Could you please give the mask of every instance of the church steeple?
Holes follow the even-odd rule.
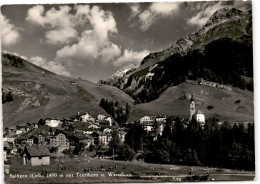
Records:
[[[193,95],[191,95],[190,104],[190,119],[191,121],[192,117],[195,113],[195,103],[193,97]]]
[[[193,94],[191,94],[190,104],[192,101],[194,101],[193,96]]]

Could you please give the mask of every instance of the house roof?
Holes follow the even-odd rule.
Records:
[[[196,114],[204,114],[199,110],[198,111],[197,109]]]
[[[38,156],[50,156],[50,153],[46,145],[42,145],[44,146],[27,146],[26,145],[25,150],[27,150],[27,152],[31,157]]]

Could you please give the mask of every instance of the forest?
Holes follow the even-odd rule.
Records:
[[[221,125],[218,124],[218,119],[212,118],[207,119],[204,128],[203,128],[193,119],[186,128],[183,121],[178,117],[176,118],[171,118],[167,120],[162,136],[159,136],[156,141],[153,140],[153,136],[144,132],[142,126],[137,122],[130,125],[126,136],[125,144],[129,145],[130,148],[136,152],[142,152],[142,155],[145,162],[166,164],[189,165],[200,165],[212,167],[251,170],[255,170],[254,124],[250,122],[246,128],[242,123],[238,125],[236,123],[232,126],[229,122],[225,122]]]
[[[112,116],[117,123],[119,123],[119,127],[120,126],[122,127],[126,122],[129,116],[131,106],[127,103],[126,102],[125,106],[121,104],[117,101],[116,102],[110,101],[109,101],[106,99],[102,98],[99,105],[101,107],[110,115]]]

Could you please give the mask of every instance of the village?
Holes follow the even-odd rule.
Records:
[[[125,137],[127,133],[127,127],[119,127],[112,117],[100,113],[97,117],[92,117],[88,112],[82,113],[78,112],[77,115],[72,118],[52,118],[40,119],[38,123],[27,123],[23,126],[16,125],[16,128],[5,128],[3,133],[4,137],[4,161],[7,162],[9,157],[22,157],[24,165],[50,165],[50,157],[62,157],[66,156],[67,150],[75,150],[79,149],[80,150],[69,154],[80,154],[85,157],[97,157],[111,159],[113,158],[102,153],[106,152],[104,151],[100,153],[91,153],[94,147],[97,150],[108,150],[112,137],[112,133],[116,132],[117,137],[121,146],[125,141]],[[162,136],[167,119],[169,119],[167,115],[151,116],[146,115],[137,122],[143,127],[143,131],[148,135],[152,137],[155,142],[158,136]],[[190,117],[186,120],[182,119],[184,127],[187,128],[189,123],[194,118],[199,124],[202,129],[204,128],[206,119],[204,114],[200,110],[195,108],[195,102],[191,94],[189,112],[190,110]],[[218,124],[222,125],[223,121],[219,121]],[[174,124],[174,120],[170,123]],[[236,124],[234,122],[230,124]]]
[[[127,127],[119,127],[117,123],[110,117],[100,113],[97,117],[92,117],[88,112],[82,113],[78,112],[77,115],[72,118],[65,118],[61,119],[57,118],[52,118],[40,119],[38,123],[27,123],[23,126],[16,125],[16,128],[10,128],[6,127],[4,130],[4,160],[7,161],[9,157],[22,157],[24,165],[50,165],[50,157],[61,157],[66,155],[66,150],[75,150],[80,147],[81,156],[89,156],[107,158],[112,158],[110,157],[95,153],[95,154],[90,153],[93,148],[100,150],[109,150],[109,145],[112,139],[112,132],[115,131],[119,140],[119,144],[124,144],[127,131]],[[164,114],[159,116],[145,116],[140,118],[139,122],[142,126],[145,133],[153,137],[153,140],[157,140],[158,135],[161,137],[168,117]],[[200,110],[195,111],[195,103],[192,97],[190,103],[190,121],[193,116],[198,121],[203,129],[205,122],[205,117]],[[73,152],[73,154],[78,154],[78,152]]]
[[[118,141],[118,145],[125,145],[126,134],[129,130],[129,126],[121,127],[117,123],[112,117],[102,114],[100,114],[95,117],[86,112],[83,113],[79,112],[74,117],[66,118],[50,118],[40,119],[38,123],[27,123],[23,126],[18,126],[11,128],[6,127],[4,130],[4,150],[5,174],[13,177],[12,165],[11,160],[20,160],[15,167],[25,166],[27,174],[33,167],[42,172],[38,175],[42,177],[48,176],[47,166],[51,166],[52,172],[66,170],[66,168],[73,160],[77,162],[79,157],[84,160],[81,164],[86,163],[85,159],[87,159],[87,165],[91,162],[95,163],[101,161],[96,159],[103,159],[100,163],[113,161],[112,166],[106,168],[102,163],[99,168],[93,168],[90,170],[100,170],[100,172],[104,170],[110,171],[114,167],[114,172],[117,167],[113,160],[115,159],[114,150],[112,154],[108,154],[113,141]],[[151,137],[154,142],[158,141],[158,137],[162,137],[167,122],[174,126],[175,121],[167,115],[151,116],[145,115],[137,122],[142,128],[147,137]],[[189,111],[189,118],[180,120],[186,130],[190,122],[195,120],[203,131],[206,121],[205,115],[198,109],[195,108],[196,104],[192,94],[190,95]],[[138,163],[144,163],[141,155],[143,151],[138,151],[129,161],[137,166]],[[83,173],[89,174],[90,168],[88,167],[83,169]],[[202,174],[207,172],[203,171],[200,177],[207,179],[209,175]],[[126,175],[133,176],[134,171],[130,170]],[[126,164],[118,162],[122,165],[122,169],[126,169]],[[191,169],[186,169],[183,173],[191,173]],[[230,122],[232,127],[237,122]],[[218,121],[220,127],[224,122]],[[120,173],[118,167],[116,175]],[[188,176],[184,175],[184,180]],[[181,178],[176,178],[178,182]],[[169,167],[169,172],[172,170]]]

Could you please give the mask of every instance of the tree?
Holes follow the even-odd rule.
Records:
[[[75,146],[74,150],[73,151],[74,156],[75,155],[79,155],[83,150],[84,152],[84,144],[82,143],[77,143]]]
[[[135,154],[134,150],[130,148],[130,146],[126,144],[122,144],[124,145],[120,145],[118,150],[117,152],[118,156],[117,159],[122,160],[127,160],[131,161],[133,158]]]
[[[112,132],[111,137],[112,135],[111,140],[109,143],[109,147],[112,152],[113,150],[116,151],[118,150],[120,141],[118,136],[118,132],[115,128]]]
[[[128,119],[131,107],[127,102],[126,105],[125,110],[126,108],[125,112],[126,110],[126,115]]]
[[[41,118],[38,122],[38,125],[41,126],[45,125],[45,120]]]

